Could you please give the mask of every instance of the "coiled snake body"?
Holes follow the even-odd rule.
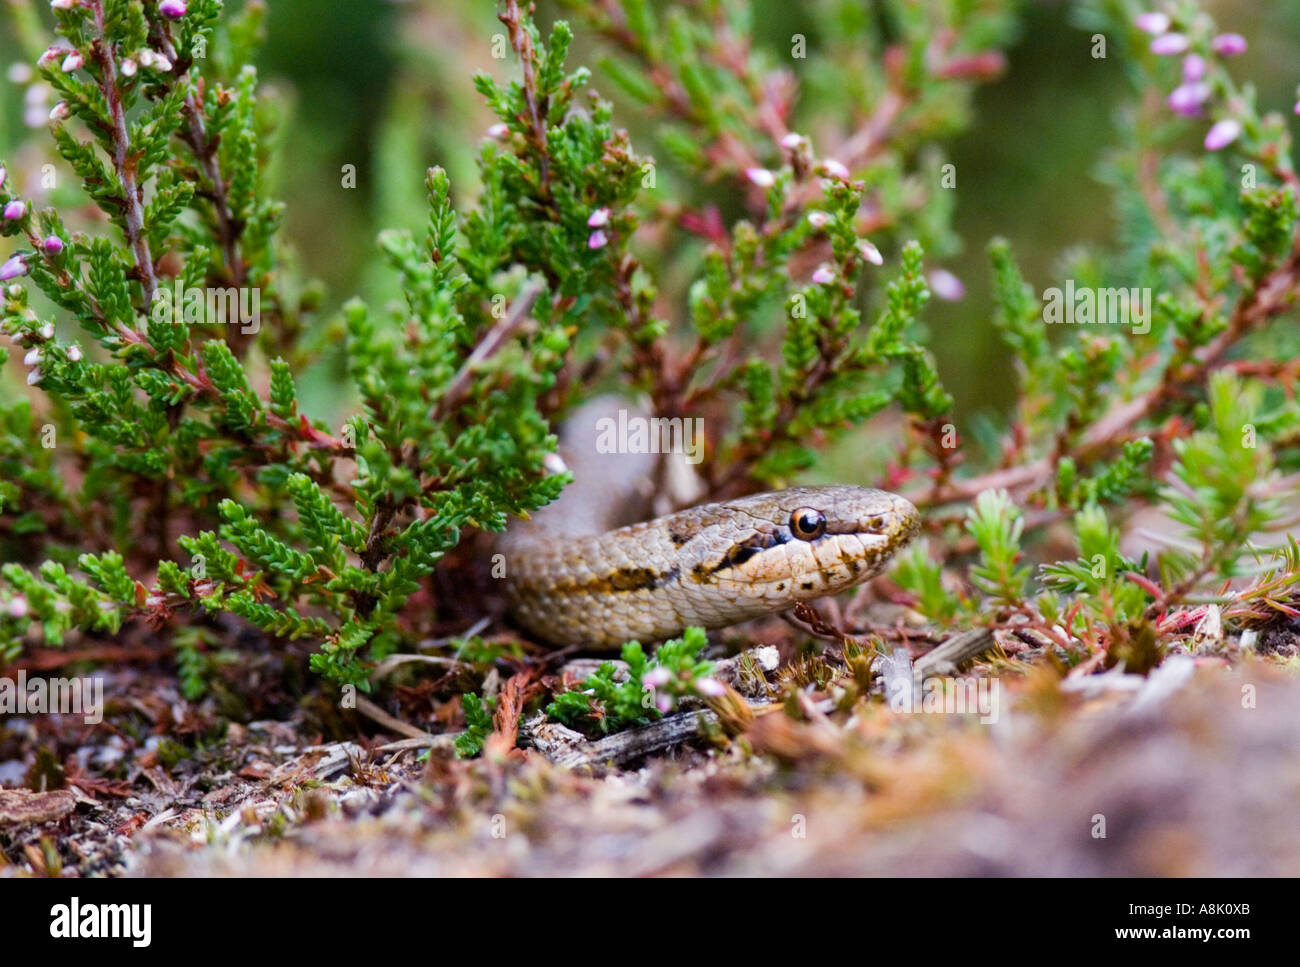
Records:
[[[507,595],[512,615],[521,625],[553,644],[613,649],[630,640],[658,642],[693,624],[713,629],[788,609],[798,602],[835,594],[877,575],[918,530],[919,514],[908,500],[882,490],[853,486],[800,487],[693,507],[652,520],[615,527],[644,502],[635,499],[638,484],[648,483],[654,458],[645,454],[596,454],[591,427],[608,402],[600,401],[579,411],[566,427],[561,452],[576,478],[559,499],[511,528],[497,546],[505,556]]]

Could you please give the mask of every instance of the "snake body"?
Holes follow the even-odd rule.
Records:
[[[910,501],[886,491],[858,486],[799,487],[692,507],[652,520],[611,527],[612,522],[626,517],[636,485],[648,481],[646,455],[601,455],[581,443],[591,425],[591,409],[568,424],[562,451],[576,478],[558,500],[509,530],[497,548],[505,557],[507,599],[515,621],[552,644],[613,650],[631,639],[647,643],[667,638],[692,625],[714,628],[789,609],[798,602],[835,594],[878,574],[918,529],[920,515]]]

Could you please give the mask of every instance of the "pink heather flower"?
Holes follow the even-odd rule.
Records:
[[[1209,151],[1217,151],[1229,145],[1237,139],[1241,133],[1242,127],[1241,123],[1234,119],[1224,119],[1213,125],[1205,137],[1204,144],[1205,149]]]
[[[79,362],[83,359],[83,354],[79,345],[72,345],[67,350],[67,356],[70,362]]]
[[[747,178],[755,185],[765,189],[770,188],[776,183],[776,177],[774,173],[766,169],[760,168],[748,168],[745,173]]]
[[[65,73],[70,73],[80,69],[84,66],[84,58],[81,52],[74,50],[65,57],[61,65],[61,70]]]
[[[146,49],[138,54],[138,61],[140,66],[148,68],[153,68],[163,72],[169,72],[172,67],[171,61],[166,57],[151,50]]]
[[[1224,56],[1233,56],[1243,54],[1248,48],[1248,43],[1242,35],[1235,33],[1225,33],[1217,36],[1211,40],[1211,49],[1217,54]]]
[[[59,121],[66,118],[70,112],[69,106],[66,101],[59,101],[54,106],[49,113],[49,121]]]
[[[826,174],[831,177],[846,181],[851,177],[849,170],[841,163],[834,159],[825,159],[822,164]]]
[[[1171,25],[1170,17],[1166,14],[1158,12],[1145,12],[1136,17],[1135,22],[1139,29],[1154,36],[1158,36],[1167,32]]]
[[[50,0],[50,6],[52,10],[68,10],[76,6],[76,0]]]
[[[827,265],[823,264],[816,269],[812,276],[812,281],[819,285],[828,285],[833,283],[836,278],[834,271]]]
[[[1294,108],[1294,113],[1300,116],[1300,101],[1297,102]]]
[[[666,714],[672,711],[674,705],[674,701],[671,695],[665,694],[659,694],[656,699],[656,707],[662,714]]]
[[[872,243],[866,240],[859,240],[856,247],[862,257],[873,264],[878,266],[883,265],[884,259],[878,248]]]
[[[667,684],[671,678],[671,673],[668,669],[661,666],[656,666],[649,671],[643,676],[642,681],[644,685],[655,688],[661,687]]]
[[[7,171],[4,166],[0,165],[0,187],[3,186],[7,177]]]
[[[935,268],[929,273],[928,280],[931,289],[938,298],[945,301],[960,301],[965,295],[965,288],[960,279],[947,270],[940,268]]]
[[[26,204],[20,200],[12,200],[6,204],[3,210],[3,217],[7,220],[11,221],[21,219],[26,215],[27,209]]]
[[[7,609],[10,617],[21,618],[27,614],[28,606],[26,598],[21,595],[17,595],[7,603]]]
[[[702,677],[695,682],[695,688],[698,694],[708,697],[718,697],[726,694],[726,688],[722,683],[715,679],[710,677]]]
[[[509,130],[508,126],[501,121],[490,126],[487,130],[487,135],[495,139],[503,138],[508,134]]]
[[[1190,42],[1185,35],[1178,33],[1170,33],[1159,36],[1150,43],[1150,51],[1154,54],[1164,56],[1181,54],[1188,50]]]
[[[185,0],[163,0],[159,5],[159,11],[163,16],[173,20],[182,18],[187,14],[187,6]]]
[[[52,255],[58,255],[64,250],[64,243],[62,238],[56,235],[50,235],[43,241],[42,246],[46,253]]]
[[[602,228],[608,223],[610,215],[610,209],[607,207],[601,207],[592,213],[587,220],[588,227],[595,228]]]
[[[816,229],[820,229],[830,222],[830,218],[829,214],[823,211],[815,211],[810,211],[807,217],[809,224]]]
[[[788,150],[795,150],[802,144],[804,140],[803,136],[795,132],[790,132],[782,138],[780,143],[782,147]]]
[[[129,57],[122,60],[120,67],[121,74],[125,77],[129,78],[134,76],[138,69],[137,61]]]
[[[1172,111],[1186,117],[1194,117],[1199,115],[1205,102],[1209,100],[1212,91],[1206,82],[1194,82],[1181,85],[1172,91],[1167,100],[1168,105]]]
[[[608,239],[604,231],[599,229],[591,233],[588,242],[588,248],[594,250],[602,248],[607,244]]]
[[[0,266],[0,283],[8,280],[27,275],[28,273],[28,268],[24,259],[20,256],[13,256]]]
[[[1207,65],[1205,59],[1199,54],[1191,53],[1183,60],[1182,71],[1184,81],[1189,83],[1202,80],[1206,73]]]
[[[59,44],[55,44],[47,48],[39,57],[37,63],[40,66],[45,66],[62,57],[66,57],[73,52],[71,48]]]

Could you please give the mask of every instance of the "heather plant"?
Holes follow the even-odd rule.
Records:
[[[1122,227],[1114,248],[1076,248],[1049,291],[1033,292],[1004,241],[988,245],[997,305],[970,307],[971,320],[997,326],[1020,396],[1003,427],[978,427],[955,411],[927,349],[926,302],[959,294],[940,261],[957,250],[945,140],[969,122],[971,88],[1000,73],[1016,10],[1005,0],[811,4],[807,30],[779,49],[756,43],[749,4],[722,0],[681,7],[625,0],[578,4],[546,33],[515,0],[498,3],[510,78],[476,74],[472,85],[496,119],[479,144],[473,193],[431,167],[420,229],[383,231],[374,249],[402,297],[381,306],[353,298],[330,318],[321,286],[301,278],[279,236],[284,210],[269,196],[282,106],[262,93],[251,60],[262,33],[262,3],[225,11],[219,0],[57,0],[10,7],[20,40],[56,100],[37,146],[50,166],[1,167],[3,327],[14,357],[0,386],[0,634],[5,658],[76,635],[146,634],[175,650],[187,693],[199,695],[221,628],[256,628],[267,648],[304,638],[322,676],[364,690],[379,659],[415,648],[467,593],[489,613],[494,586],[453,551],[556,498],[569,477],[551,471],[557,422],[586,395],[619,384],[644,394],[660,416],[705,418],[701,500],[791,483],[870,420],[893,452],[875,477],[925,510],[927,532],[893,571],[897,598],[942,628],[989,622],[1072,661],[1121,653],[1157,631],[1162,648],[1190,632],[1211,603],[1245,629],[1296,616],[1294,550],[1269,564],[1259,536],[1286,523],[1281,504],[1297,441],[1293,302],[1300,280],[1295,178],[1286,127],[1231,70],[1242,43],[1188,3],[1150,10],[1117,0],[1080,4],[1078,19],[1132,75],[1135,94],[1103,169]],[[604,670],[551,706],[558,718],[590,725],[593,695],[624,724],[654,717],[641,706],[644,653],[629,681]],[[297,387],[305,372],[332,365],[327,334],[340,332],[350,392],[345,418],[305,412]],[[1144,561],[1120,551],[1124,523],[1141,507],[1158,508],[1181,530]],[[686,694],[706,671],[695,650],[663,659]],[[601,85],[655,125],[636,147]],[[599,75],[568,63],[576,30],[600,48]],[[473,754],[490,726],[484,704],[466,698]],[[866,623],[838,628],[844,635],[894,633]]]

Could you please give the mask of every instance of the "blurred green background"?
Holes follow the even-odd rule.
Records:
[[[263,81],[284,98],[290,119],[274,193],[287,203],[287,235],[300,257],[303,274],[325,281],[329,295],[323,319],[355,293],[380,301],[397,295],[376,253],[374,238],[383,227],[417,226],[423,218],[423,172],[431,163],[447,167],[462,202],[471,200],[475,189],[473,155],[491,119],[471,85],[470,73],[479,68],[504,77],[511,65],[491,59],[491,37],[501,29],[489,0],[269,0],[269,35],[259,63]],[[974,125],[946,148],[957,167],[956,230],[966,247],[946,265],[966,284],[966,297],[958,303],[933,302],[927,314],[941,375],[964,415],[1007,407],[1013,388],[1008,362],[989,323],[990,297],[984,247],[994,234],[1009,237],[1030,281],[1040,290],[1050,283],[1063,252],[1081,242],[1105,242],[1114,230],[1108,190],[1093,175],[1114,136],[1112,121],[1127,88],[1121,59],[1093,60],[1089,33],[1077,26],[1070,2],[1024,2],[1022,28],[1003,79],[978,90]],[[1250,51],[1232,65],[1235,76],[1256,82],[1261,106],[1290,115],[1300,71],[1300,2],[1225,1],[1207,4],[1222,29],[1242,32],[1251,42]],[[26,136],[23,84],[9,80],[0,92],[0,157],[13,158],[15,144]],[[755,21],[777,42],[788,35],[791,12],[786,0],[757,0]],[[632,131],[634,145],[651,154],[640,112],[623,102],[615,120]],[[20,81],[22,66],[7,25],[0,37],[0,62]],[[596,63],[587,31],[580,25],[570,64]],[[304,393],[337,403],[337,391],[326,378]],[[356,165],[357,188],[344,191],[339,183],[344,165]],[[557,15],[553,3],[540,2],[537,18],[545,24]],[[611,96],[615,87],[594,68],[594,87]]]

